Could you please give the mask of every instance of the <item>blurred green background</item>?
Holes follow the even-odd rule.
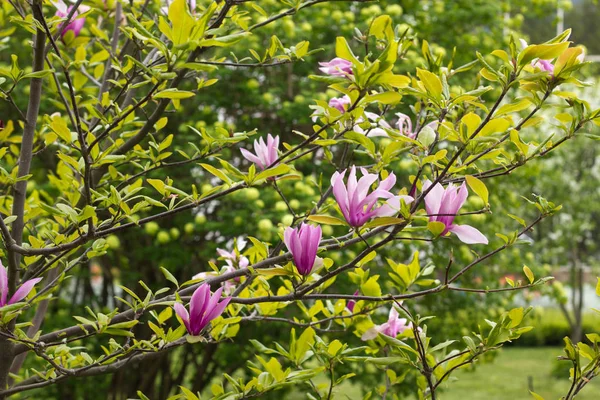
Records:
[[[468,371],[457,374],[458,381],[447,384],[441,399],[503,399],[526,398],[529,387],[550,398],[558,398],[568,386],[566,367],[556,360],[564,336],[580,339],[587,333],[600,331],[600,315],[589,310],[600,305],[593,292],[598,269],[598,239],[600,235],[600,155],[584,140],[577,141],[539,161],[518,170],[515,175],[488,181],[493,215],[471,215],[469,223],[498,232],[517,228],[507,213],[531,218],[536,212],[521,198],[536,193],[564,207],[562,213],[542,224],[531,236],[531,245],[513,248],[479,266],[461,284],[494,288],[506,285],[505,278],[525,280],[521,266],[528,265],[537,276],[554,275],[558,279],[540,291],[517,294],[480,295],[451,292],[413,302],[409,305],[421,314],[438,316],[429,322],[429,333],[435,338],[460,337],[476,329],[479,322],[493,318],[513,305],[536,305],[530,324],[536,327],[512,346]],[[221,81],[185,103],[181,112],[169,114],[167,131],[196,140],[187,126],[227,129],[233,131],[257,129],[260,134],[274,133],[291,142],[293,129],[304,130],[311,125],[309,105],[316,99],[327,100],[334,94],[322,84],[306,78],[317,71],[317,62],[333,58],[335,36],[353,37],[355,28],[364,29],[372,18],[386,12],[418,38],[398,68],[398,72],[411,71],[424,63],[420,50],[421,40],[427,40],[436,53],[453,60],[456,67],[474,59],[476,50],[483,54],[507,46],[509,36],[522,37],[533,43],[551,39],[558,29],[557,6],[564,8],[564,27],[573,29],[572,40],[587,47],[589,55],[600,54],[600,7],[595,1],[515,0],[405,0],[359,4],[333,2],[306,9],[294,17],[283,19],[236,45],[240,49],[264,47],[275,32],[289,45],[309,39],[312,48],[324,49],[304,62],[265,69],[221,69],[216,73]],[[67,291],[50,305],[52,317],[42,327],[48,331],[73,324],[72,315],[84,315],[84,306],[107,310],[115,306],[113,296],[118,292],[117,283],[131,285],[141,279],[152,287],[161,287],[164,278],[158,267],[165,267],[182,281],[209,269],[208,262],[217,260],[216,247],[232,249],[233,239],[250,233],[263,240],[276,242],[278,226],[289,224],[290,214],[273,189],[247,189],[204,209],[178,215],[108,239],[111,248],[108,254],[76,270]],[[244,325],[235,341],[226,345],[188,346],[163,356],[154,363],[126,369],[110,376],[72,380],[34,392],[32,398],[89,399],[122,399],[134,397],[137,389],[153,399],[165,399],[178,384],[184,383],[193,391],[205,391],[212,379],[223,373],[244,374],[246,362],[255,352],[247,340],[258,337],[265,343],[288,340],[289,327],[272,324]],[[314,184],[282,182],[281,189],[299,212],[309,209],[320,196],[316,180]],[[351,386],[339,388],[339,398],[361,398],[362,391],[380,383],[381,374],[349,364],[343,368],[358,372]],[[18,46],[30,38],[21,32],[0,44],[0,64],[9,64],[10,52],[18,51],[24,66],[30,58],[28,46]],[[194,184],[204,192],[212,187],[211,179],[195,167],[168,170],[171,179]],[[439,242],[425,251],[435,265],[444,264],[450,251],[450,244]],[[331,175],[309,158],[297,161],[296,167],[307,176]],[[407,260],[414,250],[407,245],[387,249],[385,255],[398,260]],[[454,247],[455,265],[463,265],[475,258],[467,246]],[[415,165],[401,161],[394,168],[401,182],[417,171]],[[582,89],[582,97],[598,106],[600,94],[591,89]],[[269,398],[304,398],[301,390],[292,389],[289,396],[278,391]],[[45,176],[33,176],[30,189],[44,190]],[[581,399],[597,399],[600,387],[596,382]],[[555,128],[550,119],[534,135],[545,136]],[[348,252],[329,255],[338,263],[352,258],[355,254]],[[1,119],[10,119],[10,105],[0,102]],[[243,163],[236,150],[224,150],[224,157]],[[599,69],[592,63],[584,72],[593,81]],[[55,101],[50,95],[43,99],[42,109],[51,109]],[[42,154],[34,161],[41,167],[52,162]],[[360,339],[348,331],[346,341],[360,346]],[[265,11],[278,4],[275,0],[260,1]],[[324,237],[343,233],[335,228],[325,228]],[[481,208],[476,197],[469,201],[468,210]],[[25,93],[16,99],[23,108],[27,103]],[[345,282],[347,294],[356,289],[349,280]],[[26,365],[34,367],[40,364],[30,356]],[[88,344],[100,349],[100,342]],[[407,384],[406,397],[412,392]]]

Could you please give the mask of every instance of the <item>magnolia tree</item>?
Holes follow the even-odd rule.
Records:
[[[585,135],[587,124],[600,122],[600,112],[567,90],[569,85],[582,85],[577,73],[584,63],[582,48],[570,46],[568,31],[540,45],[511,39],[507,48],[473,56],[473,61],[459,67],[433,54],[427,41],[420,42],[424,64],[402,75],[404,57],[416,40],[388,15],[377,16],[353,37],[334,37],[335,53],[328,62],[314,63],[308,40],[289,45],[275,36],[261,52],[235,45],[272,23],[327,1],[271,3],[269,9],[248,0],[150,2],[78,1],[73,4],[12,0],[1,5],[4,37],[22,32],[32,34],[31,55],[24,60],[20,49],[7,48],[13,62],[0,69],[1,96],[13,112],[2,117],[1,177],[6,189],[0,203],[4,266],[0,267],[0,399],[87,376],[103,375],[161,360],[161,355],[186,347],[235,346],[243,329],[252,338],[253,327],[288,327],[280,336],[285,343],[266,342],[257,334],[251,340],[255,353],[243,363],[245,374],[219,373],[203,398],[234,399],[269,396],[269,392],[301,386],[310,399],[331,399],[342,382],[359,378],[346,367],[377,370],[380,384],[365,390],[365,398],[398,398],[401,391],[412,390],[421,398],[437,399],[453,372],[532,329],[523,324],[529,309],[516,308],[481,323],[478,330],[460,338],[427,330],[432,315],[419,313],[419,299],[457,292],[478,296],[499,292],[511,292],[543,285],[552,277],[536,277],[528,267],[507,287],[476,287],[466,277],[496,255],[516,245],[543,220],[562,208],[538,195],[526,198],[538,215],[530,221],[509,213],[515,229],[503,232],[471,226],[471,217],[493,210],[486,182],[544,157],[571,139]],[[73,324],[58,330],[45,330],[49,303],[68,292],[72,272],[107,253],[113,235],[134,232],[179,214],[195,218],[206,210],[222,216],[232,211],[220,207],[227,198],[244,192],[278,196],[292,218],[276,227],[256,214],[260,231],[274,231],[268,239],[250,230],[217,253],[219,260],[197,268],[202,273],[178,276],[149,259],[146,265],[161,275],[162,286],[125,282],[115,292],[115,304],[110,310],[87,308],[87,316],[72,315]],[[313,63],[315,75],[309,77],[339,94],[326,101],[316,99],[310,109],[298,117],[310,129],[292,132],[234,132],[221,128],[185,127],[196,139],[171,134],[170,116],[192,112],[185,103],[215,84],[227,91],[227,82],[216,79],[218,69],[266,69],[298,62]],[[563,398],[572,399],[600,369],[599,335],[587,335],[591,344],[566,342],[564,358],[572,363],[570,389]],[[183,375],[163,392],[173,398],[198,399],[192,381],[206,379],[200,372],[192,378]],[[527,141],[525,135],[541,123],[540,111],[559,117],[562,129],[543,135],[543,140]],[[299,182],[319,193],[310,207],[301,207],[293,198]],[[473,261],[458,266],[450,248],[469,245]],[[176,169],[195,175],[197,183],[182,185],[170,178]],[[202,240],[215,240],[221,235],[216,228]],[[477,197],[481,207],[474,208],[468,197]]]

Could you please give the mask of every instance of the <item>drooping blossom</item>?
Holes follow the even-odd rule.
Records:
[[[399,112],[395,114],[398,118],[397,124],[397,128],[401,134],[410,138],[411,139],[416,139],[418,131],[413,131],[413,128],[411,119],[408,115]],[[432,121],[425,125],[421,130],[429,128],[435,131],[439,125],[438,121]]]
[[[351,104],[351,98],[347,95],[342,96],[344,97],[334,98],[330,99],[328,104],[330,105],[328,106],[335,108],[341,112],[341,113],[345,113],[347,109],[347,106]]]
[[[460,188],[450,183],[445,190],[439,182],[429,191],[425,197],[425,202],[426,210],[429,215],[429,222],[437,221],[443,223],[445,227],[442,236],[450,232],[454,233],[463,242],[469,244],[488,244],[488,240],[480,231],[473,227],[468,225],[460,225],[454,224],[454,220],[459,211],[468,197],[468,190],[464,181]],[[427,191],[432,183],[428,180],[423,183],[423,191]]]
[[[319,62],[320,68],[319,68],[323,73],[334,76],[345,76],[353,74],[352,69],[352,63],[344,58],[337,57],[328,62]]]
[[[74,36],[76,37],[79,35],[85,24],[85,17],[79,17],[80,13],[85,13],[90,9],[88,6],[80,5],[73,15],[71,19],[66,26],[60,25],[62,32],[61,37],[64,37],[68,31],[72,31]],[[67,6],[63,0],[59,0],[51,3],[56,7],[57,10],[55,15],[60,18],[66,18],[69,14],[73,8],[73,6]]]
[[[221,300],[221,293],[223,288],[217,289],[211,297],[210,284],[204,283],[196,289],[191,298],[189,308],[189,312],[182,303],[175,303],[173,307],[176,313],[182,320],[189,334],[193,336],[198,336],[207,325],[213,320],[222,314],[231,299],[229,296]]]
[[[359,126],[365,120],[361,118],[357,120],[357,123],[353,130],[358,133],[365,135],[369,137],[387,137],[389,136],[385,129],[392,129],[392,128],[383,117],[378,114],[371,112],[365,111],[364,113],[368,121],[372,124],[371,128],[365,130]]]
[[[299,273],[304,276],[310,275],[314,267],[319,264],[321,260],[317,256],[317,251],[322,235],[322,231],[320,226],[312,226],[308,224],[302,223],[300,227],[296,228],[287,227],[284,232],[284,242],[287,248],[292,254],[294,262]]]
[[[9,289],[8,284],[8,275],[7,270],[0,261],[0,307],[16,303],[26,298],[36,284],[41,281],[41,278],[36,278],[28,280],[21,285],[15,292],[8,300],[8,293]]]
[[[413,328],[412,323],[405,318],[399,318],[398,319],[399,315],[396,309],[392,307],[389,312],[388,321],[380,325],[376,325],[372,328],[368,330],[362,335],[361,339],[365,341],[375,339],[379,333],[394,338],[406,331]],[[421,328],[417,328],[418,331],[421,332]]]
[[[240,149],[243,157],[257,165],[262,170],[264,170],[276,161],[278,157],[279,136],[274,137],[270,134],[268,134],[266,144],[263,137],[254,141],[254,148],[256,155],[245,149]]]
[[[228,251],[223,249],[217,248],[217,252],[225,261],[227,265],[222,269],[220,273],[213,271],[205,272],[201,272],[193,276],[192,279],[200,279],[204,280],[224,274],[233,272],[239,269],[247,268],[250,263],[247,257],[243,256],[241,253],[246,244],[245,240],[239,238],[235,241],[234,250]],[[234,292],[236,284],[240,282],[240,277],[237,277],[230,280],[228,280],[222,283],[224,294],[228,295]]]
[[[333,193],[342,213],[349,224],[354,227],[360,227],[373,217],[390,216],[395,215],[399,211],[401,199],[407,204],[410,204],[414,199],[407,195],[395,196],[390,190],[396,182],[396,176],[391,172],[388,177],[379,183],[379,186],[369,194],[370,189],[372,184],[378,180],[378,175],[368,173],[366,169],[361,168],[362,176],[358,181],[356,174],[356,167],[352,166],[348,177],[347,186],[344,182],[346,170],[334,173],[331,179],[331,183],[333,188]],[[378,206],[377,204],[379,199],[385,199],[385,204]]]
[[[354,308],[356,304],[356,300],[352,299],[353,300],[349,300],[346,305],[346,308],[352,313],[354,312]],[[356,296],[360,294],[360,292],[361,291],[357,290],[353,293],[353,296]]]
[[[242,255],[241,252],[245,246],[246,242],[243,240],[236,241],[235,249],[231,251],[228,251],[217,247],[217,253],[224,259],[228,266],[235,268],[244,268],[248,267],[249,263],[248,258]]]
[[[414,139],[417,133],[412,131],[412,123],[411,118],[407,115],[403,113],[396,113],[396,115],[399,118],[397,123],[397,127],[401,134],[408,137],[412,139]]]

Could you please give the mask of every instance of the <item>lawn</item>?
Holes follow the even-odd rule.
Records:
[[[534,399],[528,393],[529,386],[528,381],[531,376],[534,391],[548,400],[557,400],[568,392],[571,383],[567,378],[561,379],[552,376],[551,371],[556,364],[555,359],[563,350],[559,347],[540,347],[532,348],[514,347],[500,350],[494,360],[477,365],[475,369],[465,369],[457,371],[453,376],[455,380],[443,385],[444,390],[437,395],[437,400],[509,400]],[[334,399],[348,399],[353,400],[362,398],[360,389],[349,383],[345,383],[334,390]],[[587,385],[577,397],[576,400],[600,400],[600,377]],[[299,400],[307,397],[300,392],[296,392],[289,395],[288,400]],[[317,383],[326,383],[325,376],[321,379],[317,379]]]
[[[548,400],[556,400],[565,395],[568,391],[570,383],[567,379],[557,379],[550,374],[552,370],[556,356],[561,355],[563,349],[551,347],[542,347],[538,348],[507,348],[502,350],[493,362],[479,365],[474,371],[464,370],[455,373],[458,380],[445,385],[448,389],[438,397],[442,400],[459,400],[476,399],[499,400],[528,399],[528,377],[532,377],[534,391]],[[594,380],[587,385],[577,397],[577,400],[596,400],[600,398],[600,380]]]

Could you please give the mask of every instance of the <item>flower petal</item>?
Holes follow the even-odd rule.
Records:
[[[488,240],[480,231],[473,227],[468,225],[452,225],[448,230],[456,235],[463,243],[470,244],[488,244]]]
[[[36,278],[27,281],[20,286],[8,302],[7,304],[12,304],[20,301],[26,297],[30,293],[34,286],[36,284],[42,280],[42,278]]]

